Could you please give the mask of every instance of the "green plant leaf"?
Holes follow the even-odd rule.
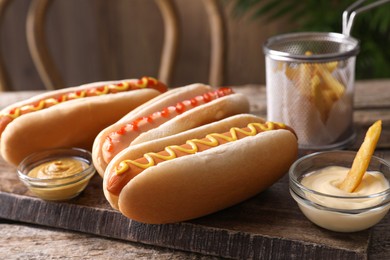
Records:
[[[297,1],[279,1],[284,3],[283,5],[279,5],[277,9],[275,7],[275,10],[273,14],[272,14],[268,17],[269,21],[271,21],[275,20],[284,16],[288,16],[291,17],[293,9],[294,10],[299,10],[300,4],[296,4]]]
[[[264,19],[268,22],[282,19],[298,26],[293,31],[308,31],[341,32],[342,16],[343,11],[357,0],[335,0],[331,1],[327,0],[268,0],[224,0],[227,2],[235,2],[235,10],[239,10],[243,14],[250,11],[254,17]],[[390,77],[390,36],[390,2],[384,5],[360,14],[356,17],[351,35],[360,41],[361,50],[357,58],[356,69],[356,76],[358,79]],[[366,5],[373,2],[374,1],[367,1]]]

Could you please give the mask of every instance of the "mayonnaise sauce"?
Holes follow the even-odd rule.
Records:
[[[361,183],[358,187],[355,192],[349,193],[338,188],[340,184],[348,173],[349,169],[344,167],[332,166],[308,174],[301,180],[301,184],[307,188],[327,195],[316,194],[308,191],[304,191],[306,200],[299,197],[293,192],[291,193],[293,197],[297,202],[299,207],[307,218],[317,225],[327,229],[339,232],[354,232],[366,229],[378,223],[387,213],[389,209],[389,205],[380,206],[386,196],[366,197],[383,191],[389,188],[389,183],[382,173],[378,172],[366,172]],[[326,207],[334,209],[323,209],[307,202],[307,200]],[[362,198],[355,198],[360,196],[367,196]],[[353,212],[347,210],[360,210]]]
[[[355,191],[351,193],[341,190],[339,187],[341,183],[347,175],[350,169],[348,168],[337,166],[330,166],[311,173],[307,175],[302,179],[301,184],[308,188],[321,193],[336,196],[350,197],[365,196],[381,192],[389,188],[389,184],[385,177],[379,172],[370,171],[366,172],[360,184]],[[365,208],[377,205],[380,202],[380,198],[366,198],[348,199],[334,198],[322,196],[319,196],[311,194],[310,198],[312,201],[324,206],[340,209],[356,209]]]

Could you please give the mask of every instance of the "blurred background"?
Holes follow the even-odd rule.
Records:
[[[95,81],[135,78],[147,75],[157,77],[164,31],[161,15],[154,0],[117,0],[113,1],[101,0],[53,0],[47,12],[45,30],[48,46],[55,65],[58,69],[66,86],[72,86]],[[220,0],[218,3],[222,11],[226,30],[226,43],[223,85],[265,84],[264,56],[262,45],[268,37],[278,34],[296,31],[310,31],[341,32],[342,11],[355,1],[347,0]],[[204,1],[184,0],[174,0],[180,19],[180,43],[171,84],[171,88],[196,82],[209,83],[210,52],[210,30],[207,24],[209,18],[204,7]],[[5,12],[1,29],[1,55],[10,79],[13,90],[45,89],[44,85],[33,63],[26,39],[26,20],[31,1],[23,0],[10,0]],[[357,17],[351,35],[361,41],[361,51],[357,60],[357,79],[382,78],[390,78],[390,3],[381,7]]]

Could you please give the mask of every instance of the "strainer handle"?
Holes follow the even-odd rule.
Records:
[[[357,14],[361,13],[381,5],[390,2],[390,0],[380,0],[359,8],[358,7],[366,1],[367,0],[358,0],[351,5],[344,11],[342,17],[343,15],[342,33],[345,35],[350,36],[350,34],[353,24],[353,22]],[[353,10],[356,8],[358,8],[359,9]]]

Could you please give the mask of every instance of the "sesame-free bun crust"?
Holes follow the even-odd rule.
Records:
[[[236,93],[212,101],[203,105],[190,110],[170,120],[158,127],[139,135],[131,144],[134,145],[149,141],[155,140],[160,138],[178,133],[203,125],[210,123],[235,115],[249,112],[249,103],[246,97],[242,94]]]
[[[294,134],[287,130],[271,130],[257,135],[244,138],[235,142],[227,143],[205,151],[164,162],[145,170],[131,180],[122,190],[118,197],[112,195],[106,189],[108,173],[104,179],[103,186],[106,197],[112,206],[118,209],[129,218],[141,222],[155,224],[178,222],[200,217],[237,204],[257,194],[270,186],[283,176],[296,158],[298,149],[297,140]],[[113,170],[122,159],[135,159],[142,156],[146,151],[156,152],[161,150],[169,144],[183,144],[187,139],[204,137],[207,133],[228,131],[232,126],[244,127],[250,122],[263,122],[263,120],[249,115],[239,115],[212,124],[203,126],[180,134],[161,139],[156,142],[149,142],[131,147],[121,152],[107,167],[107,171]],[[235,124],[242,119],[242,123]]]

